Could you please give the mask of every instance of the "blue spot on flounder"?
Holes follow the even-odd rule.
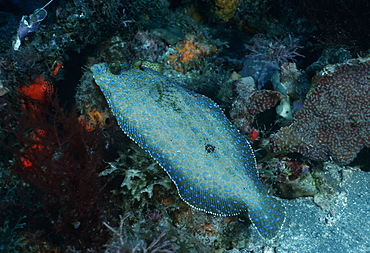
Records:
[[[217,215],[236,215],[247,210],[250,219],[262,236],[272,238],[277,234],[284,221],[285,212],[284,207],[280,201],[274,197],[269,195],[257,176],[255,156],[252,149],[246,140],[233,126],[220,109],[211,99],[183,88],[159,73],[151,70],[140,70],[136,69],[125,71],[119,75],[111,74],[106,64],[102,63],[91,67],[95,81],[101,89],[122,130],[134,141],[149,152],[154,159],[164,168],[175,184],[182,199],[193,207]],[[146,112],[151,115],[144,116]]]

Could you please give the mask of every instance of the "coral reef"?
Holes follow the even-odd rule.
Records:
[[[41,75],[35,79],[29,86],[25,85],[22,86],[18,89],[22,97],[23,96],[24,96],[26,100],[31,100],[30,103],[33,102],[44,103],[47,97],[54,93],[54,89],[52,85],[51,86],[52,82],[48,81],[46,81],[44,75]]]
[[[124,228],[124,218],[120,217],[120,224],[118,229],[111,228],[111,226],[104,222],[104,224],[109,230],[113,232],[115,238],[114,238],[110,244],[105,245],[106,249],[107,247],[106,253],[115,252],[130,252],[134,253],[145,252],[151,253],[160,252],[171,253],[177,251],[178,247],[174,245],[172,245],[170,241],[165,239],[166,234],[167,233],[163,232],[155,239],[148,245],[144,240],[140,240],[134,233],[128,233],[129,228]]]
[[[164,190],[170,190],[172,187],[172,181],[167,177],[158,177],[151,179],[152,175],[156,173],[158,169],[153,167],[157,165],[153,163],[144,170],[133,169],[129,169],[125,171],[125,177],[124,181],[120,185],[124,190],[121,192],[127,192],[131,194],[133,199],[139,201],[143,198],[143,195],[147,194],[148,197],[151,198],[153,197],[155,187],[162,186]]]
[[[192,209],[179,195],[176,186],[166,172],[142,149],[121,131],[122,117],[113,118],[119,109],[111,110],[89,67],[105,61],[111,74],[108,79],[113,80],[127,71],[153,73],[155,84],[133,78],[146,86],[133,93],[149,88],[139,101],[124,101],[122,96],[116,100],[129,105],[139,115],[132,121],[135,126],[143,119],[147,120],[140,133],[145,140],[152,141],[154,134],[146,136],[148,124],[154,122],[155,116],[140,115],[138,110],[146,110],[152,97],[158,95],[153,104],[163,103],[162,119],[166,118],[183,127],[175,134],[183,134],[181,140],[188,138],[194,129],[184,130],[186,123],[204,130],[203,108],[227,117],[213,121],[213,127],[230,119],[243,135],[240,140],[250,139],[258,164],[257,175],[251,177],[270,191],[268,196],[276,195],[283,198],[314,196],[301,201],[313,201],[329,214],[338,213],[335,196],[342,194],[342,181],[358,170],[344,165],[359,156],[351,165],[358,164],[362,170],[369,170],[369,89],[369,59],[348,60],[352,58],[369,56],[368,0],[289,1],[255,0],[78,0],[67,1],[39,0],[34,1],[0,0],[0,184],[0,252],[78,253],[85,252],[213,252],[259,251],[253,246],[260,239],[253,227],[260,215],[258,210],[232,217],[221,217]],[[193,174],[183,172],[172,175],[193,197],[182,195],[187,202],[198,200],[199,207],[212,207],[212,195],[196,194],[200,187],[186,186],[196,169],[205,167],[200,165],[193,168]],[[207,143],[194,152],[196,159],[186,158],[190,163],[221,152],[218,143],[231,135],[214,130],[218,138],[198,139]],[[188,144],[180,145],[175,149],[169,149],[164,156],[168,161],[161,161],[165,168],[173,161],[181,161],[180,151]],[[198,101],[181,98],[172,88],[180,89],[179,84],[188,92],[206,100]],[[159,127],[157,136],[167,147],[175,141]],[[192,124],[182,118],[174,120],[182,111],[196,119]],[[285,239],[287,228],[302,232],[290,224],[281,230]],[[204,96],[211,98],[221,107],[214,112],[214,102],[208,103]],[[193,166],[177,164],[171,168],[188,169]],[[218,159],[213,172],[224,168]],[[256,196],[244,199],[260,201],[258,190]],[[168,133],[173,133],[177,128],[168,128]],[[162,75],[168,76],[168,81],[163,81]],[[289,201],[289,207],[299,202]]]
[[[278,101],[280,101],[285,96],[283,94],[277,91],[267,90],[257,90],[252,94],[250,98],[250,102],[247,106],[247,109],[249,113],[253,114],[257,114],[267,110],[276,105]]]
[[[80,83],[76,90],[75,98],[76,108],[78,113],[84,115],[88,119],[88,110],[86,109],[93,108],[97,110],[103,112],[107,105],[103,97],[102,97],[99,89],[94,83],[92,75],[90,72],[85,72],[80,79]]]
[[[10,134],[14,134],[19,143],[19,149],[7,147],[17,155],[12,170],[14,174],[37,190],[43,197],[43,209],[50,222],[49,226],[53,226],[56,236],[60,236],[67,245],[71,243],[80,247],[95,247],[104,241],[106,234],[100,222],[102,200],[103,182],[97,175],[103,167],[102,157],[103,153],[103,147],[101,131],[87,132],[73,112],[69,115],[64,112],[55,98],[48,97],[48,107],[40,106],[29,108],[21,107],[21,113],[11,110],[6,120],[7,124],[6,131]],[[95,228],[96,234],[85,234],[91,227]]]
[[[235,218],[225,217],[217,217],[192,209],[180,198],[174,185],[163,170],[141,149],[135,144],[131,142],[123,152],[119,152],[119,157],[114,161],[108,163],[109,167],[99,175],[110,177],[113,183],[124,176],[123,181],[119,180],[120,188],[113,191],[114,196],[119,200],[117,205],[121,207],[125,220],[123,224],[121,218],[117,223],[118,229],[111,230],[114,235],[107,244],[108,250],[119,247],[133,249],[137,244],[145,242],[148,246],[161,233],[165,232],[172,245],[179,245],[179,252],[211,252],[216,249],[221,250],[236,245],[242,236],[249,233],[245,228],[248,224],[238,223]],[[136,166],[127,169],[127,164],[133,164]],[[231,234],[236,236],[228,236]]]
[[[138,31],[135,36],[135,43],[132,43],[132,48],[134,53],[138,60],[140,60],[157,61],[160,56],[164,53],[167,48],[165,42],[161,41],[159,37],[153,34],[162,34],[158,32],[153,32],[153,33],[142,31]]]
[[[232,108],[230,112],[230,116],[234,124],[239,130],[243,134],[250,140],[251,140],[253,132],[252,124],[253,124],[256,114],[263,112],[277,105],[280,100],[285,97],[283,94],[277,91],[267,90],[256,90],[255,83],[252,77],[245,77],[240,79],[235,82],[235,88],[237,96],[235,100],[232,105]]]
[[[237,11],[239,5],[239,1],[237,0],[215,0],[214,5],[214,12],[216,16],[222,20],[227,22],[228,21],[232,18],[233,18],[235,14]]]
[[[363,59],[354,59],[341,64],[329,65],[315,77],[316,82],[305,102],[303,107],[295,116],[294,122],[289,126],[282,129],[271,137],[271,148],[273,152],[298,152],[311,159],[323,161],[333,160],[344,163],[348,163],[352,161],[363,147],[370,145],[370,117],[370,102],[368,98],[370,91],[369,79],[370,67],[370,58]]]
[[[249,42],[246,46],[246,49],[251,53],[246,55],[243,63],[244,67],[239,73],[244,77],[248,76],[252,76],[256,83],[258,89],[261,89],[269,81],[272,76],[280,67],[284,63],[290,61],[294,61],[297,56],[303,56],[297,52],[302,47],[298,45],[298,40],[292,38],[290,34],[286,39],[269,38],[262,34],[256,34]]]
[[[349,51],[342,48],[338,48],[340,49],[327,49],[323,51],[321,55],[316,61],[306,68],[306,73],[311,77],[313,77],[316,73],[320,71],[326,66],[329,64],[332,64],[343,63],[348,60],[352,58],[351,54]]]
[[[79,119],[80,123],[84,126],[87,131],[92,131],[96,129],[97,128],[106,129],[113,126],[113,120],[111,116],[107,113],[103,111],[99,111],[95,108],[91,108],[88,104],[86,107],[87,118],[85,115],[80,115],[78,119]]]
[[[110,62],[118,61],[123,62],[126,60],[126,55],[129,54],[129,46],[128,44],[122,37],[118,36],[113,36],[108,40],[101,43],[99,52],[101,56],[105,61]]]
[[[184,37],[184,36],[183,32],[181,28],[177,26],[167,26],[169,27],[161,28],[155,28],[150,32],[153,34],[164,40],[167,44],[172,45],[174,45]]]
[[[0,251],[3,252],[16,252],[26,244],[23,237],[21,237],[16,233],[16,229],[17,230],[24,228],[26,224],[20,222],[24,217],[21,218],[21,219],[17,221],[15,225],[13,227],[10,223],[9,225],[9,220],[4,220],[2,225],[0,222]]]
[[[280,91],[283,94],[288,96],[293,99],[300,99],[306,95],[309,89],[309,82],[302,78],[302,71],[297,69],[296,63],[291,62],[287,62],[282,64],[279,71],[275,73],[271,80],[274,90]]]
[[[205,42],[200,41],[196,36],[192,35],[188,35],[185,39],[179,42],[174,49],[174,52],[169,55],[169,61],[172,67],[176,70],[180,72],[186,72],[190,70],[198,67],[202,65],[202,60],[203,62],[204,57],[209,56],[216,52],[217,48],[213,45]]]
[[[127,70],[118,75],[112,75],[107,64],[101,63],[91,67],[95,81],[101,89],[122,130],[141,147],[147,151],[166,171],[176,186],[179,194],[187,204],[193,207],[216,215],[231,216],[240,214],[248,210],[248,215],[263,237],[272,238],[276,235],[284,222],[284,206],[274,197],[269,195],[259,180],[255,170],[255,158],[253,150],[243,136],[238,132],[216,104],[209,98],[185,89],[167,77],[153,70]]]
[[[268,160],[262,164],[259,164],[259,171],[263,180],[269,185],[274,185],[278,196],[285,198],[296,198],[306,196],[313,196],[319,191],[316,187],[316,182],[311,172],[312,166],[306,162],[295,160],[285,156],[286,157],[273,158]]]

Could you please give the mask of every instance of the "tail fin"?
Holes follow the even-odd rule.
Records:
[[[248,215],[250,219],[259,232],[264,238],[271,239],[275,237],[278,233],[282,226],[285,220],[285,208],[282,202],[273,196],[265,195],[264,199],[259,202],[250,203],[248,210]]]

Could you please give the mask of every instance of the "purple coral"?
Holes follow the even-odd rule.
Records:
[[[270,39],[265,36],[261,34],[258,34],[252,38],[248,45],[246,45],[246,49],[250,51],[253,55],[258,57],[262,60],[268,61],[274,64],[279,65],[289,61],[295,61],[295,57],[305,57],[297,52],[303,47],[298,45],[298,39],[293,39],[291,35],[288,35],[288,40],[285,44],[283,41],[276,38]]]
[[[286,62],[295,60],[295,57],[304,57],[297,51],[303,47],[298,45],[298,39],[293,39],[289,34],[288,38],[288,42],[284,43],[283,41],[276,38],[272,39],[260,34],[258,34],[252,38],[248,45],[246,45],[246,49],[252,53],[246,55],[245,59],[243,62],[244,67],[239,73],[244,77],[248,76],[252,76],[256,83],[259,90],[269,81],[272,76],[280,67],[280,65]]]
[[[271,149],[275,152],[283,151],[300,153],[311,159],[325,161],[332,159],[344,163],[348,163],[352,161],[363,147],[370,146],[370,102],[369,98],[370,92],[370,58],[363,59],[354,59],[342,64],[330,65],[316,76],[317,84],[315,88],[307,98],[302,109],[296,114],[294,123],[287,127],[282,128],[279,132],[271,137]]]

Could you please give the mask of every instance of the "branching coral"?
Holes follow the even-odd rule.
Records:
[[[13,225],[9,224],[9,220],[6,220],[2,222],[0,229],[0,251],[3,252],[17,252],[20,248],[26,244],[23,237],[19,236],[16,232],[16,230],[23,229],[25,225],[27,224],[19,222],[25,217],[21,217],[16,223],[17,224]]]
[[[288,61],[293,61],[297,56],[304,57],[297,51],[303,47],[298,45],[298,39],[293,39],[290,34],[285,40],[283,39],[281,40],[276,38],[272,39],[260,34],[255,35],[246,46],[246,49],[259,58],[263,60],[269,61],[275,64],[282,64]]]
[[[370,145],[370,58],[363,59],[354,59],[342,64],[330,65],[316,76],[316,86],[310,93],[307,98],[303,107],[295,117],[294,123],[287,127],[282,128],[279,132],[271,137],[271,149],[275,152],[281,151],[301,153],[311,159],[325,161],[333,159],[343,163],[348,163],[352,161],[363,147]]]
[[[245,59],[243,63],[244,65],[243,69],[238,73],[244,76],[252,76],[257,84],[258,89],[261,89],[270,79],[275,72],[280,68],[281,64],[290,61],[294,61],[295,57],[302,56],[297,52],[302,47],[298,45],[298,40],[293,38],[289,35],[286,40],[280,39],[272,39],[260,34],[256,34],[250,41],[246,46],[246,50],[250,51],[250,54],[246,55]]]
[[[138,238],[138,235],[134,235],[128,232],[129,226],[124,227],[124,218],[120,217],[120,225],[118,229],[115,229],[109,225],[105,221],[103,223],[109,230],[113,232],[114,238],[110,244],[104,245],[107,249],[106,253],[115,252],[130,252],[134,253],[145,252],[151,253],[160,252],[169,253],[176,252],[179,248],[171,243],[171,241],[166,239],[166,234],[167,233],[163,232],[155,239],[148,246],[145,240]]]

